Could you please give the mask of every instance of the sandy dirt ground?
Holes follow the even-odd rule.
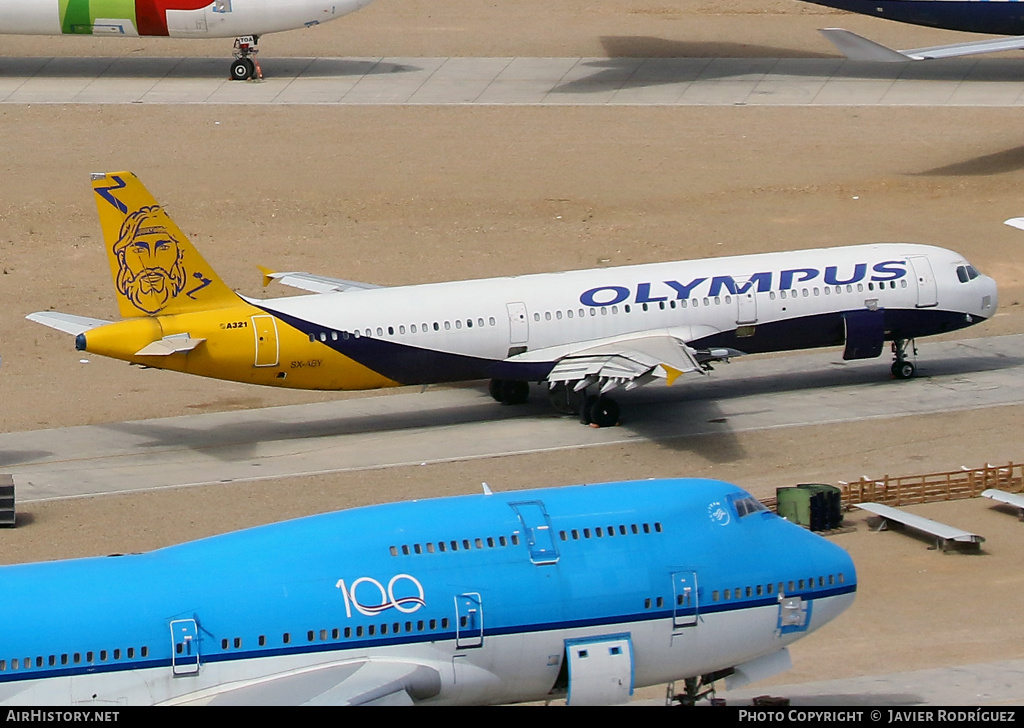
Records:
[[[246,295],[287,295],[262,289],[256,265],[395,284],[881,241],[923,241],[957,249],[1000,283],[1000,314],[962,336],[1024,333],[1024,234],[1001,223],[1023,213],[1024,149],[1017,110],[1006,109],[854,108],[180,107],[0,106],[4,142],[0,194],[0,431],[13,431],[305,402],[346,395],[256,389],[80,357],[68,337],[23,320],[27,312],[50,309],[112,319],[116,311],[87,173],[131,168],[150,187],[225,280]],[[914,473],[1022,459],[1021,407],[1005,407],[959,413],[710,437],[427,466],[25,505],[17,529],[0,532],[0,562],[137,551],[268,521],[380,501],[477,491],[482,480],[498,490],[663,475],[701,475],[732,480],[763,496],[784,485]],[[953,41],[965,36],[877,22],[785,0],[678,2],[631,0],[563,3],[379,0],[364,11],[319,28],[264,38],[262,61],[269,70],[274,56],[369,56],[834,55],[814,29],[839,24],[900,48]],[[854,554],[862,579],[859,600],[843,620],[796,646],[789,682],[1022,657],[1024,626],[1006,617],[1021,595],[1020,526],[1012,516],[971,501],[921,510],[988,536],[982,555],[940,555],[911,537],[859,528],[835,539]],[[228,55],[231,42],[0,38],[0,55]]]

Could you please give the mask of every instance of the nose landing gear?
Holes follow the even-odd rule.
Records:
[[[263,78],[261,69],[255,57],[258,52],[258,36],[242,36],[235,39],[233,54],[235,58],[230,67],[230,80],[240,81]]]
[[[907,350],[908,344],[911,349],[913,355],[917,356],[917,350],[913,339],[895,339],[892,344],[892,348],[894,359],[891,369],[891,372],[894,378],[903,380],[912,378],[916,372],[915,364],[907,358]]]

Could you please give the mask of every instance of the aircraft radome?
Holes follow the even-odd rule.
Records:
[[[93,35],[111,37],[161,36],[179,38],[235,38],[234,60],[230,69],[230,77],[238,81],[253,78],[260,71],[255,59],[259,37],[263,34],[309,27],[338,18],[368,5],[372,0],[69,0],[68,0],[4,0],[0,15],[0,34],[47,35]]]
[[[902,62],[982,54],[1024,49],[1024,15],[1014,0],[1000,0],[993,2],[986,0],[802,0],[807,2],[880,18],[935,28],[977,33],[1008,36],[1001,38],[903,50],[895,50],[843,29],[833,28],[821,29],[822,34],[842,53],[852,60],[879,62]]]
[[[775,515],[739,487],[711,480],[669,479],[473,495],[365,507],[265,526],[144,553],[0,567],[0,704],[102,706],[138,704],[290,705],[401,704],[487,704],[567,698],[569,704],[625,703],[642,686],[686,681],[685,697],[693,701],[723,677],[731,688],[789,669],[788,645],[833,620],[853,602],[857,585],[854,563],[842,548]]]
[[[321,390],[348,390],[489,379],[491,396],[506,405],[525,402],[532,382],[546,383],[552,405],[598,427],[617,424],[620,410],[607,393],[655,382],[671,384],[685,374],[710,370],[712,363],[742,354],[843,345],[845,360],[879,357],[886,341],[892,341],[894,377],[909,378],[916,370],[909,356],[915,338],[962,329],[991,317],[997,306],[997,286],[956,252],[932,246],[898,243],[805,250],[389,288],[308,274],[265,272],[265,283],[275,280],[314,292],[309,295],[260,300],[238,296],[216,274],[132,173],[94,174],[93,185],[122,320],[113,322],[47,311],[30,314],[27,318],[76,336],[76,349],[151,367],[255,384]]]

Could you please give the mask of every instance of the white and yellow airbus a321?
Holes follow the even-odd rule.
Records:
[[[314,293],[260,301],[235,294],[216,274],[132,173],[93,174],[93,186],[122,318],[118,323],[52,312],[33,313],[27,318],[76,336],[76,349],[151,367],[249,383],[306,389],[345,390],[489,379],[491,395],[504,404],[525,402],[531,381],[545,384],[553,405],[591,425],[616,425],[619,409],[607,393],[655,382],[672,384],[683,374],[707,371],[714,362],[742,354],[842,345],[845,360],[879,357],[886,341],[892,342],[894,377],[913,376],[913,339],[971,326],[993,315],[997,305],[996,284],[953,250],[914,244],[876,244],[396,287],[384,287],[296,272],[265,272],[264,284],[276,280]]]

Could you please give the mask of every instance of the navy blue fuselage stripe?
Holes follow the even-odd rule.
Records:
[[[349,334],[336,340],[329,338],[321,343],[366,367],[394,381],[407,385],[465,381],[490,378],[543,381],[555,363],[514,363],[427,349],[365,336],[356,337]],[[315,335],[332,329],[261,306],[262,309],[307,335]]]
[[[539,382],[547,377],[555,362],[518,363],[432,350],[370,337],[348,335],[320,342],[366,367],[396,382],[409,385],[494,378]],[[844,311],[826,313],[755,324],[751,336],[738,336],[736,330],[724,331],[690,342],[693,348],[730,347],[749,354],[843,345],[845,341]],[[932,308],[918,309],[884,308],[886,340],[909,339],[953,331],[974,324],[963,313]],[[262,306],[264,310],[308,336],[330,331],[326,327]]]

